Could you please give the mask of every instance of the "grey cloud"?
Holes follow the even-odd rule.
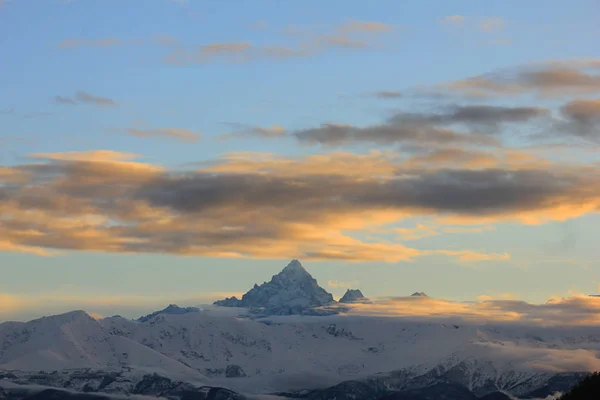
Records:
[[[591,100],[583,99],[569,102],[561,107],[561,113],[566,121],[563,123],[559,123],[557,128],[560,134],[565,135],[575,134],[587,138],[594,140],[600,139],[600,99]]]
[[[379,144],[392,144],[396,143],[419,144],[454,145],[458,144],[492,146],[496,146],[500,144],[498,140],[485,134],[496,131],[506,124],[513,123],[524,123],[550,115],[549,111],[543,108],[533,107],[508,107],[485,105],[475,105],[459,106],[455,105],[444,108],[440,113],[421,113],[399,112],[382,124],[363,127],[338,124],[324,124],[318,127],[298,131],[294,133],[297,139],[304,142],[331,145],[340,145],[350,143],[367,142]],[[468,134],[450,129],[451,125],[460,125],[479,132],[475,134]]]
[[[59,96],[55,96],[55,102],[61,104],[65,104],[74,105],[78,104],[73,99],[69,97]]]
[[[594,64],[590,61],[583,63],[575,59],[571,64],[567,62],[558,63],[552,62],[540,65],[520,67],[465,79],[448,83],[441,87],[457,93],[479,96],[502,95],[511,95],[527,93],[532,93],[541,97],[547,97],[595,93],[600,91],[600,75],[588,72],[585,68]]]
[[[73,98],[64,96],[55,96],[54,100],[57,104],[74,105],[83,103],[87,104],[91,104],[104,107],[118,107],[118,105],[113,99],[92,95],[86,92],[78,91]]]
[[[225,174],[219,175],[199,173],[183,178],[166,177],[147,184],[135,195],[157,206],[166,206],[182,212],[203,212],[222,207],[240,207],[278,209],[295,216],[299,216],[333,210],[388,209],[418,209],[425,213],[445,213],[475,216],[495,215],[512,212],[534,210],[538,208],[551,206],[555,200],[567,194],[576,202],[590,200],[599,195],[597,174],[584,179],[573,174],[566,174],[555,171],[509,171],[488,169],[484,170],[455,170],[426,172],[420,171],[412,175],[405,173],[401,176],[381,182],[373,180],[358,182],[348,177],[332,176],[308,176],[291,179],[255,174]],[[593,185],[586,188],[586,182]]]
[[[237,123],[225,123],[235,129],[235,131],[227,134],[220,135],[220,139],[226,140],[232,138],[255,137],[268,139],[269,138],[280,138],[286,136],[286,129],[279,125],[273,125],[269,127],[255,126]]]
[[[475,144],[493,146],[500,144],[493,138],[479,135],[471,135],[458,133],[452,130],[433,126],[418,122],[408,123],[389,123],[365,127],[357,127],[349,125],[333,124],[323,124],[318,127],[298,131],[293,133],[299,141],[316,144],[337,145],[366,142],[378,144],[389,144],[412,143],[445,145],[456,144]]]
[[[401,123],[405,122],[412,123],[418,122],[442,125],[462,124],[483,127],[492,128],[507,123],[513,123],[524,122],[550,115],[547,109],[536,107],[509,107],[485,105],[468,105],[466,106],[452,106],[446,112],[426,114],[410,113],[399,113],[391,119],[392,122]]]
[[[83,103],[87,103],[102,106],[110,106],[114,107],[118,106],[116,102],[109,98],[95,96],[85,92],[80,91],[75,94],[76,99]]]
[[[381,99],[393,99],[402,97],[402,93],[399,91],[378,91],[374,93],[374,97]]]

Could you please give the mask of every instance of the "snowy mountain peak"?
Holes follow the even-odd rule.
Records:
[[[81,310],[76,310],[68,312],[62,314],[42,317],[31,321],[33,323],[40,323],[58,325],[62,325],[72,323],[82,323],[90,322],[94,323],[96,320],[85,311]]]
[[[177,315],[200,311],[200,309],[195,307],[180,307],[174,304],[170,304],[170,305],[163,309],[149,314],[141,317],[136,320],[139,322],[145,322],[160,314],[168,314]]]
[[[303,273],[308,274],[308,273],[299,260],[295,259],[294,259],[289,262],[289,264],[281,271],[284,272]]]
[[[281,272],[273,276],[271,282],[277,282],[284,286],[295,286],[302,283],[309,281],[314,281],[316,284],[316,280],[312,276],[302,265],[298,260],[292,260]]]
[[[359,289],[347,289],[346,293],[343,296],[339,301],[341,303],[364,303],[369,301],[362,293]]]
[[[314,308],[326,305],[334,302],[332,295],[319,286],[317,281],[307,271],[298,260],[292,260],[281,272],[273,276],[271,280],[260,285],[255,285],[240,300],[234,297],[218,301],[213,304],[228,307],[245,307],[264,312],[271,315],[303,314]]]
[[[428,297],[428,295],[426,293],[422,292],[416,292],[412,294],[411,297]]]

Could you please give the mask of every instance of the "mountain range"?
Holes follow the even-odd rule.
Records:
[[[0,325],[0,399],[14,398],[15,388],[53,388],[47,396],[62,396],[57,391],[128,395],[160,396],[173,399],[258,399],[267,394],[287,398],[322,399],[409,399],[440,398],[439,393],[454,393],[447,399],[468,400],[486,398],[507,399],[508,395],[523,398],[543,398],[568,389],[590,370],[589,361],[600,348],[600,333],[593,327],[549,327],[496,324],[483,325],[446,323],[400,318],[362,317],[343,313],[324,315],[310,312],[337,305],[332,296],[320,287],[299,262],[293,260],[284,270],[262,285],[256,285],[240,299],[221,301],[212,306],[188,308],[173,305],[135,320],[118,317],[95,319],[82,310],[25,322],[5,322]],[[341,305],[367,301],[359,290],[348,290]]]

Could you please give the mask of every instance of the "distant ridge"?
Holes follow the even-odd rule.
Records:
[[[411,297],[428,297],[428,295],[426,293],[422,292],[416,292],[412,294]]]
[[[166,314],[177,315],[200,311],[200,309],[196,307],[180,307],[174,304],[170,304],[170,305],[163,309],[138,318],[136,321],[141,322],[145,322],[155,317],[160,314]]]

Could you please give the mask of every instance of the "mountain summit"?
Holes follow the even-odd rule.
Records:
[[[359,289],[347,289],[346,293],[343,296],[339,301],[341,303],[368,303],[369,299],[365,297]]]
[[[318,285],[317,281],[307,271],[298,260],[292,260],[281,272],[273,276],[270,282],[266,282],[259,286],[255,284],[253,288],[243,295],[242,299],[237,299],[235,296],[214,302],[215,305],[230,307],[245,307],[263,312],[270,315],[307,314],[313,308],[327,305],[334,302],[333,296]]]

